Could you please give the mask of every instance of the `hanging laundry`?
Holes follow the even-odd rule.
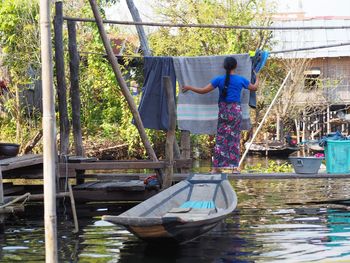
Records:
[[[179,93],[178,98],[177,111],[178,127],[182,130],[187,130],[194,134],[216,134],[218,118],[218,107],[219,89],[215,89],[211,92],[206,94],[198,94],[193,92]],[[216,76],[226,74],[223,66],[223,62],[226,56],[212,56],[190,57],[174,57],[174,66],[177,78],[180,86],[187,85],[202,87],[208,84]],[[235,72],[249,80],[251,77],[252,63],[249,54],[232,55],[237,61],[238,66]],[[251,127],[249,107],[249,100],[250,92],[246,89],[242,89],[241,99],[242,119],[242,130],[249,130]]]
[[[169,76],[171,80],[175,99],[176,80],[172,57],[145,57],[144,60],[144,84],[143,84],[141,101],[138,109],[144,126],[146,128],[161,130],[167,130],[169,117],[168,118],[167,100],[163,80],[163,76]]]
[[[269,52],[267,51],[263,51],[258,49],[254,52],[250,53],[251,58],[252,62],[251,82],[252,83],[254,84],[256,80],[256,73],[259,73],[266,63],[267,60],[269,56]],[[249,106],[253,108],[256,108],[256,93],[255,91],[251,91],[250,93],[249,102]]]

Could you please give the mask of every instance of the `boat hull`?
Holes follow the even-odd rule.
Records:
[[[134,226],[126,226],[127,230],[132,233],[139,238],[144,240],[148,242],[170,242],[181,243],[188,242],[204,234],[217,226],[224,218],[216,218],[218,219],[208,221],[183,223],[179,222],[165,223],[163,226],[162,224],[158,225],[144,227]]]
[[[149,242],[161,242],[166,241],[180,243],[187,242],[196,238],[211,230],[216,226],[231,213],[233,212],[237,204],[237,198],[235,193],[227,179],[226,175],[219,174],[217,175],[193,175],[188,179],[180,182],[145,201],[118,216],[103,216],[102,219],[117,225],[121,225],[136,236]]]

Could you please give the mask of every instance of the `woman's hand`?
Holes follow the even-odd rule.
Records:
[[[188,91],[189,89],[190,91],[192,87],[188,85],[184,85],[183,87],[182,85],[182,92],[184,93]]]

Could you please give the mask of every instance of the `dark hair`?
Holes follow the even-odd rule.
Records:
[[[226,57],[224,60],[224,66],[223,64],[225,71],[226,69],[226,75],[225,80],[224,87],[222,91],[222,96],[224,99],[227,95],[227,91],[230,78],[230,72],[235,69],[236,69],[237,65],[237,60],[233,57]]]

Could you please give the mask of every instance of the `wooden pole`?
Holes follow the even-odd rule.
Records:
[[[70,67],[70,79],[71,87],[70,91],[71,97],[72,115],[73,133],[75,149],[75,154],[78,156],[84,156],[82,137],[81,122],[80,114],[81,108],[80,94],[79,87],[79,62],[80,60],[77,48],[76,35],[76,23],[73,21],[68,21],[68,26],[69,44],[68,42],[70,61],[69,63]]]
[[[144,29],[142,25],[136,25],[136,27],[140,41],[141,48],[145,56],[151,56],[151,52],[149,48],[148,42]],[[136,7],[133,1],[134,0],[126,0],[128,7],[134,21],[137,22],[142,22],[142,21],[137,8]]]
[[[276,94],[273,100],[269,106],[263,118],[254,134],[245,151],[239,163],[239,166],[240,168],[250,148],[258,133],[262,127],[269,113],[277,100],[277,99],[282,91],[291,73],[291,71],[289,71],[282,84]]]
[[[1,165],[0,167],[0,206],[4,204],[4,197],[3,184],[3,180],[2,176]]]
[[[67,155],[69,151],[69,136],[70,128],[68,115],[67,104],[67,93],[66,88],[65,69],[64,60],[63,37],[63,18],[62,1],[55,2],[55,8],[56,14],[54,20],[54,37],[55,51],[56,73],[57,87],[60,127],[60,146],[59,150],[61,155]]]
[[[99,13],[99,10],[94,0],[89,0],[91,6],[93,11],[94,15],[99,31],[101,37],[105,48],[107,53],[108,58],[112,66],[115,75],[122,92],[128,104],[135,121],[135,124],[140,134],[141,138],[146,150],[148,155],[153,161],[157,162],[158,160],[154,151],[149,141],[142,122],[138,111],[135,103],[122,75],[119,65],[111,47],[110,42],[103,26],[103,22],[101,17]]]
[[[168,107],[169,123],[166,138],[166,142],[165,153],[166,163],[165,174],[163,182],[163,188],[167,188],[171,186],[173,178],[174,168],[174,143],[175,139],[176,119],[176,114],[175,101],[171,82],[170,77],[163,77],[163,80],[167,99]]]
[[[191,154],[191,146],[190,135],[190,131],[182,130],[181,131],[181,158],[185,159],[189,159]],[[181,171],[181,173],[188,173],[189,171],[190,170],[186,168],[182,168]]]
[[[43,100],[43,162],[44,184],[44,208],[45,230],[45,254],[46,262],[58,262],[57,247],[57,229],[56,206],[56,179],[55,175],[56,169],[55,165],[56,151],[56,136],[55,107],[53,81],[52,52],[50,22],[50,0],[40,0],[40,22],[41,42],[42,78]]]

